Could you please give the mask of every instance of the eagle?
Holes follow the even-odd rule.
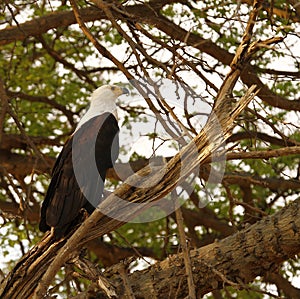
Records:
[[[113,166],[119,154],[119,141],[118,136],[119,130],[116,111],[117,111],[116,100],[120,95],[129,93],[128,89],[114,85],[103,85],[95,90],[90,97],[90,106],[86,113],[79,122],[74,132],[65,143],[56,161],[52,171],[52,177],[42,205],[39,226],[40,231],[45,232],[52,228],[52,232],[56,240],[58,240],[67,234],[76,225],[82,221],[84,213],[91,214],[101,201],[103,197],[104,183],[107,170]],[[95,167],[97,174],[93,170]]]

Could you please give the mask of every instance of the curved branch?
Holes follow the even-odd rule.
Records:
[[[300,143],[296,141],[288,139],[288,140],[281,139],[273,136],[271,136],[265,133],[254,131],[247,131],[243,132],[239,132],[232,135],[227,141],[228,142],[235,142],[246,139],[255,139],[264,141],[274,145],[283,146],[292,146],[299,145]]]
[[[223,183],[224,181],[230,184],[244,185],[248,186],[250,184],[261,186],[265,188],[269,188],[272,191],[276,192],[283,191],[296,190],[300,190],[300,181],[296,179],[285,180],[280,178],[267,178],[263,179],[262,177],[256,176],[252,176],[248,174],[226,174],[223,178]]]
[[[16,26],[9,27],[4,29],[0,30],[0,45],[3,45],[18,41],[23,41],[27,38],[31,36],[38,36],[44,33],[53,28],[65,27],[70,25],[76,23],[75,17],[72,11],[62,11],[58,12],[55,12],[38,18],[34,18],[33,20],[25,22]],[[100,10],[94,7],[90,7],[81,10],[82,17],[86,22],[90,21],[94,21],[98,19],[103,19],[104,15]]]
[[[17,149],[21,149],[25,150],[28,146],[28,144],[25,139],[24,136],[17,134],[3,134],[0,146],[0,149],[5,150]],[[59,141],[62,137],[60,136],[54,139],[46,138],[47,137],[34,136],[30,136],[31,140],[39,147],[44,145],[53,146],[58,146],[62,145],[60,141]]]
[[[0,166],[5,168],[8,173],[12,173],[17,177],[24,177],[34,172],[43,173],[49,173],[49,169],[53,166],[55,162],[55,158],[48,157],[43,154],[43,158],[32,156],[18,154],[12,153],[6,150],[0,150]]]
[[[293,110],[298,111],[300,111],[300,99],[290,100],[288,100],[273,92],[263,83],[257,75],[254,69],[251,65],[247,65],[241,74],[241,80],[248,86],[255,84],[260,88],[260,92],[258,94],[259,97],[265,102],[271,106],[283,109],[289,111]]]

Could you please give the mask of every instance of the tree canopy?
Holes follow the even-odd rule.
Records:
[[[114,298],[187,298],[299,298],[300,205],[299,196],[300,185],[299,80],[300,46],[299,39],[300,7],[298,1],[224,0],[200,1],[161,0],[143,1],[58,0],[8,1],[1,2],[0,31],[0,210],[1,298],[29,298],[35,291],[35,298],[42,298],[46,291],[50,298]],[[88,104],[89,97],[95,88],[110,83],[126,86],[131,92],[130,96],[119,97],[120,155],[115,168],[108,171],[106,185],[107,195],[106,216],[96,212],[70,236],[60,242],[54,242],[49,233],[44,236],[38,229],[40,207],[51,178],[51,170],[64,143],[74,131]],[[137,205],[122,205],[123,212],[115,217],[113,204],[116,197]]]

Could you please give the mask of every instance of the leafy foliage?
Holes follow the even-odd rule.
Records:
[[[37,229],[37,213],[50,179],[41,161],[37,160],[36,148],[45,158],[55,158],[64,142],[73,131],[88,102],[88,97],[95,88],[105,83],[128,84],[121,69],[96,49],[74,21],[68,26],[55,23],[51,29],[20,38],[4,39],[1,34],[10,26],[23,30],[24,23],[72,10],[67,1],[6,1],[0,8],[2,12],[0,38],[5,42],[1,44],[0,59],[0,77],[3,82],[10,106],[24,130],[22,133],[10,113],[1,114],[1,139],[7,136],[10,147],[0,143],[0,151],[6,157],[0,168],[1,254],[5,260],[0,263],[6,275],[17,261],[11,252],[24,253],[43,236]],[[232,98],[242,96],[251,84],[260,84],[259,88],[266,88],[269,94],[259,94],[237,122],[232,141],[226,145],[229,153],[239,153],[240,157],[226,162],[225,174],[221,183],[213,190],[207,189],[213,199],[206,207],[210,212],[205,220],[216,219],[221,224],[240,228],[278,210],[299,195],[299,157],[288,153],[290,146],[299,145],[299,105],[294,104],[299,96],[299,34],[296,30],[300,17],[292,1],[275,0],[263,3],[251,42],[263,41],[276,36],[284,37],[284,41],[270,46],[263,45],[244,66],[251,79],[241,76],[234,88]],[[168,78],[187,86],[188,92],[196,94],[212,104],[229,70],[229,65],[242,39],[251,8],[251,1],[214,0],[210,1],[114,1],[110,8],[116,19],[116,24],[100,10],[97,18],[86,23],[90,32],[115,58],[119,60],[136,80],[147,77],[156,79]],[[151,259],[158,260],[180,249],[175,215],[171,214],[156,221],[144,223],[128,223],[101,241],[122,248],[134,247],[143,252],[143,248],[149,248]],[[195,213],[194,218],[184,218],[190,245],[196,247],[208,244],[216,238],[225,238],[226,234],[195,215],[200,215],[197,203],[204,196],[203,185],[207,178],[200,173],[193,190],[194,199],[184,197],[186,204],[182,207]],[[120,100],[120,124],[125,135],[133,137],[135,128],[151,122],[151,117],[159,115],[171,120],[174,107],[167,109],[161,100],[150,98],[150,102],[158,108],[158,112],[153,110],[146,101],[133,103]],[[261,278],[244,291],[229,287],[221,291],[222,296],[237,298],[266,298],[268,287]],[[190,122],[184,122],[186,130],[178,131],[174,126],[167,124],[176,143],[187,131],[191,138],[197,134],[198,129]],[[243,153],[253,153],[286,147],[287,154],[265,158],[243,157]],[[282,272],[285,277],[295,277],[299,271],[299,261],[288,261]],[[62,295],[74,293],[65,281],[67,274],[60,273],[57,280],[62,279]],[[106,185],[112,191],[123,183],[110,176]],[[154,129],[145,134],[153,140],[167,140]],[[85,1],[77,1],[81,9],[93,8],[92,4]],[[85,289],[89,282],[84,279],[79,279],[77,289]],[[121,152],[124,157],[130,150],[130,144],[122,145]],[[130,161],[144,160],[138,153],[132,153]],[[11,154],[15,154],[24,161],[15,165]],[[166,159],[173,155],[173,149],[164,148]],[[36,150],[26,143],[26,136],[35,142]],[[25,166],[32,157],[34,161],[30,173]],[[19,136],[19,143],[12,142],[14,136]],[[217,298],[216,294],[210,294],[205,298]],[[97,257],[105,260],[106,255]]]

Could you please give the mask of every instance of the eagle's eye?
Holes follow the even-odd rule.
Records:
[[[113,91],[116,89],[115,86],[112,86],[111,89]]]

